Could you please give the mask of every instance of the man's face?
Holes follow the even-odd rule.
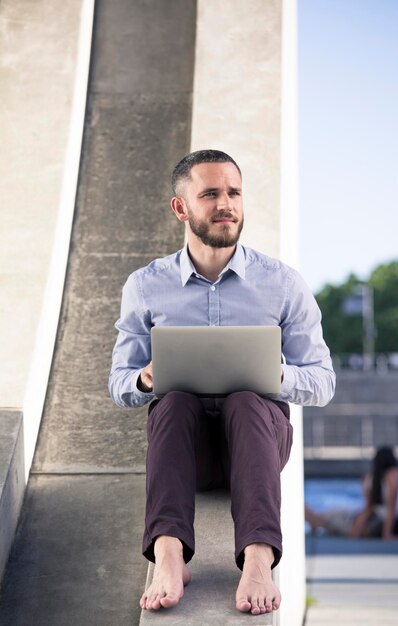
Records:
[[[243,225],[242,181],[239,172],[233,163],[205,163],[194,166],[191,170],[191,180],[184,183],[182,192],[187,209],[189,229],[206,245],[216,248],[230,247],[235,245],[239,238]]]

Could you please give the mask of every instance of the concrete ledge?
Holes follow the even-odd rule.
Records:
[[[197,625],[216,626],[239,626],[244,622],[262,626],[275,624],[278,612],[261,616],[255,616],[239,613],[235,608],[235,593],[241,574],[235,565],[234,554],[233,524],[230,512],[230,499],[228,494],[219,491],[206,494],[199,494],[196,499],[195,533],[196,537],[196,553],[190,565],[192,580],[185,590],[184,599],[174,608],[161,611],[162,625],[183,626]],[[159,622],[159,612],[141,611],[140,626],[148,626]],[[151,584],[153,573],[153,565],[149,564],[146,588]]]
[[[24,477],[23,415],[21,411],[1,410],[0,415],[0,580],[1,580],[13,541],[23,500],[25,484]]]

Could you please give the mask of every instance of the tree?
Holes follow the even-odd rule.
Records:
[[[355,292],[355,287],[361,282],[355,274],[351,274],[344,284],[336,285],[327,284],[316,296],[323,318],[323,327],[325,339],[333,354],[356,353],[362,353],[363,345],[362,316],[347,316],[343,311],[343,301]],[[376,334],[375,352],[398,352],[398,260],[389,263],[380,265],[374,269],[367,282],[374,289],[374,303]]]
[[[376,344],[376,352],[398,352],[398,261],[394,261],[387,264],[379,265],[371,274],[369,281],[370,286],[374,288],[375,323],[377,331]]]
[[[343,303],[346,298],[353,293],[355,285],[358,285],[358,278],[352,273],[346,282],[338,286],[327,284],[316,296],[316,298],[321,310],[323,319],[323,329],[326,342],[333,354],[354,353],[362,353],[362,318],[359,316],[352,316],[348,317],[343,314]]]

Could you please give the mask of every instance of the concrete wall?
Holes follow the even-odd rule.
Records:
[[[38,433],[52,357],[62,296],[74,207],[84,116],[93,13],[93,0],[71,0],[58,6],[48,0],[20,0],[16,3],[7,1],[0,3],[0,74],[2,109],[0,120],[1,149],[0,158],[1,231],[0,236],[0,521],[0,579],[13,540]]]
[[[75,198],[84,115],[93,10],[93,0],[70,0],[60,5],[47,0],[29,1],[21,0],[17,3],[4,1],[0,5],[0,46],[2,97],[0,171],[2,206],[1,214],[0,253],[1,308],[0,323],[0,407],[23,408],[26,455],[25,467],[29,471],[41,417],[61,303]]]
[[[197,32],[191,150],[205,147],[222,149],[233,156],[242,168],[245,221],[242,242],[270,255],[279,257],[293,265],[297,264],[297,140],[296,117],[296,25],[295,2],[275,0],[233,0],[227,4],[222,0],[198,0]],[[301,409],[293,407],[292,420],[295,430],[295,440],[291,458],[283,474],[283,525],[285,556],[277,570],[284,599],[281,608],[274,616],[275,623],[292,626],[301,626],[305,602],[302,434]]]
[[[57,343],[33,468],[37,472],[143,472],[145,467],[147,407],[139,410],[122,410],[111,402],[107,385],[113,347],[117,333],[113,326],[120,313],[121,289],[130,273],[157,257],[166,255],[182,247],[184,234],[170,208],[170,173],[175,163],[189,150],[195,31],[195,0],[171,0],[167,3],[154,0],[136,2],[97,0],[90,81],[80,175],[65,293],[59,324]]]

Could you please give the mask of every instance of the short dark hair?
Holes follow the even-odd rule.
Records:
[[[224,152],[213,149],[206,149],[202,150],[196,151],[184,156],[175,167],[172,174],[172,186],[174,195],[178,195],[177,190],[178,185],[181,181],[190,179],[190,172],[193,166],[203,163],[221,163],[230,162],[234,164],[241,176],[242,176],[241,171],[234,159]]]
[[[370,500],[373,505],[383,504],[383,489],[382,484],[385,472],[389,469],[397,466],[397,460],[394,454],[393,448],[389,446],[383,446],[378,449],[373,461],[373,465],[371,474],[372,476],[372,483],[371,487]]]

